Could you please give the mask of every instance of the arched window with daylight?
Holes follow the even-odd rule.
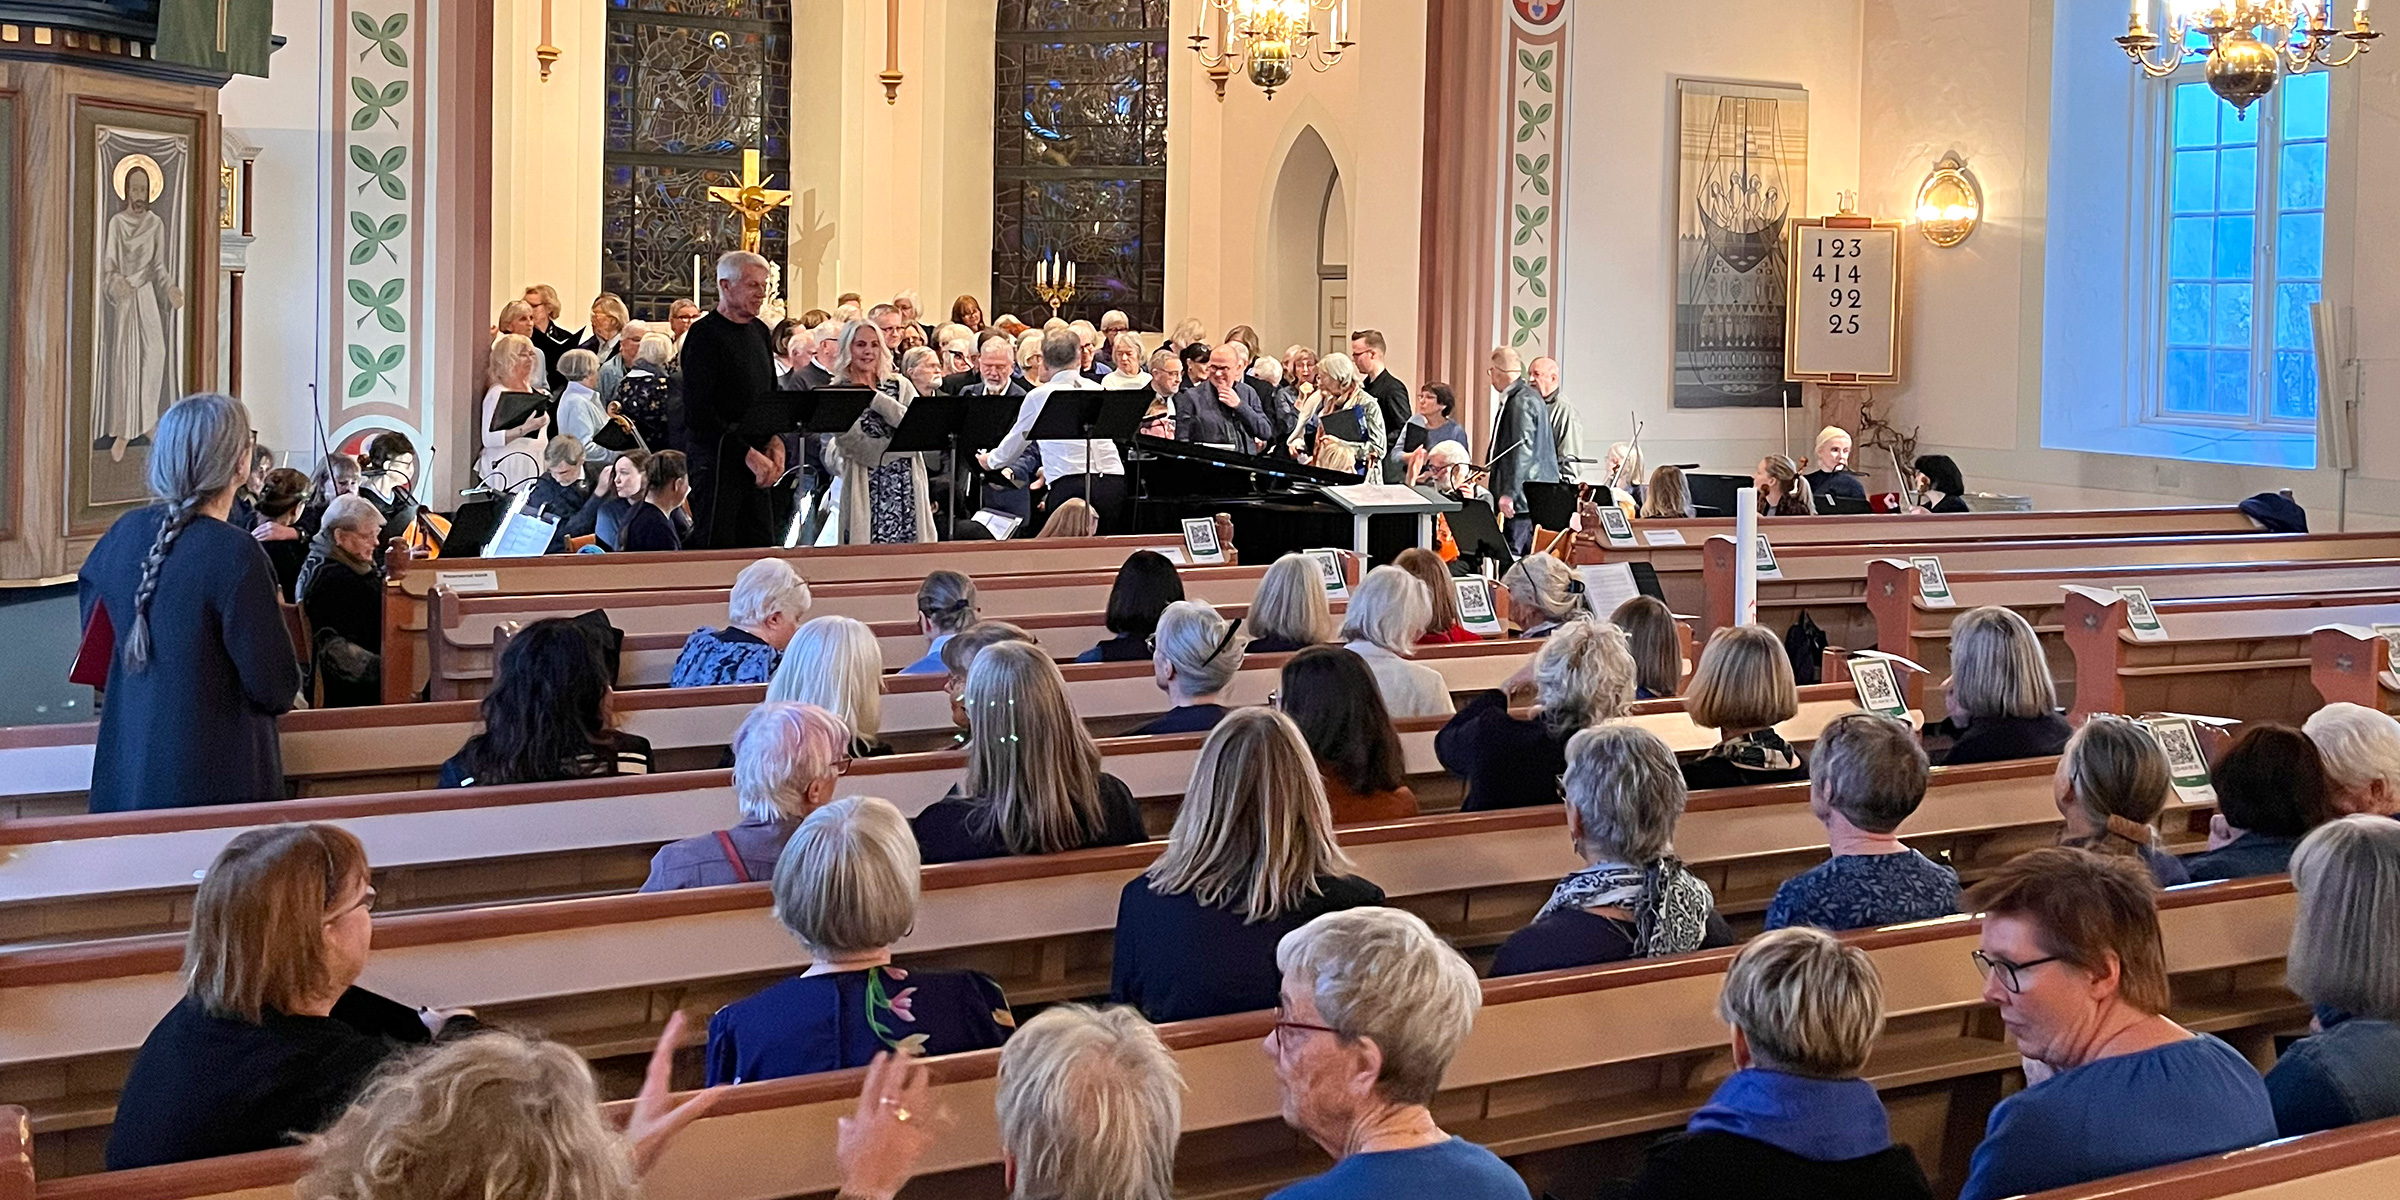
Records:
[[[997,0],[994,126],[994,235],[990,314],[1008,312],[1037,325],[1054,312],[1035,290],[1035,264],[1051,254],[1078,264],[1074,293],[1057,315],[1095,320],[1108,309],[1123,309],[1136,329],[1164,329],[1169,0]]]

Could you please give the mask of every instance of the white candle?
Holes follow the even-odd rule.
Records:
[[[1076,275],[1076,265],[1070,260],[1065,266],[1065,285],[1070,289],[1074,287]]]
[[[695,305],[699,304],[700,298],[701,276],[701,255],[695,253],[693,257],[692,298]]]

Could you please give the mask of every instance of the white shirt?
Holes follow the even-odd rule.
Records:
[[[1085,440],[1037,440],[1043,471],[1051,483],[1079,474],[1122,475],[1126,472],[1116,443],[1105,439],[1093,439],[1089,444],[1093,461],[1087,468]],[[1014,425],[999,445],[989,452],[990,462],[1007,463],[1023,452],[1028,433],[1038,419],[1051,393],[1057,390],[1097,390],[1099,385],[1079,372],[1068,371],[1052,377],[1052,381],[1034,389],[1022,403]]]

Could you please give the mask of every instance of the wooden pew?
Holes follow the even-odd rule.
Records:
[[[1924,601],[1918,569],[1904,560],[1880,559],[1867,563],[1867,603],[1874,620],[1880,650],[1924,664],[1936,680],[1949,672],[1949,625],[1961,612],[1988,605],[2008,607],[2028,619],[2043,642],[2055,677],[2071,701],[2074,662],[2064,637],[2065,582],[2107,590],[2118,585],[2140,585],[2155,601],[2244,596],[2313,597],[2316,604],[2345,604],[2361,593],[2400,591],[2400,559],[2097,567],[2062,570],[2044,566],[1968,572],[1943,571],[1955,604],[1947,608],[1930,606]]]
[[[721,627],[726,619],[730,589],[665,590],[494,596],[457,594],[437,587],[427,601],[433,701],[479,698],[488,688],[494,669],[494,638],[505,626],[528,624],[547,617],[572,617],[598,608],[605,611],[611,625],[630,635],[681,638],[702,627]],[[1117,573],[1114,567],[1106,571],[1001,577],[978,581],[980,609],[984,617],[1005,620],[1042,614],[1104,612]],[[889,629],[916,627],[915,596],[919,579],[814,585],[810,616],[843,615]],[[1186,567],[1181,573],[1187,596],[1220,605],[1247,605],[1267,567]],[[1355,581],[1356,561],[1344,556]]]
[[[2313,630],[2309,639],[2310,683],[2325,703],[2350,702],[2400,716],[2400,677],[2395,676],[2389,642],[2368,627],[2333,623]]]
[[[327,798],[207,808],[35,818],[0,824],[0,945],[120,936],[184,928],[197,879],[226,843],[246,830],[283,822],[333,821],[365,842],[383,912],[632,891],[646,877],[648,858],[663,843],[723,828],[737,818],[728,771],[717,771]],[[1165,835],[1205,736],[1194,734],[1104,740],[1104,766],[1147,804],[1153,835]],[[839,786],[838,795],[879,795],[913,815],[961,782],[963,753],[943,752],[861,760]],[[1454,811],[1464,786],[1441,770],[1432,746],[1443,718],[1400,722],[1405,765],[1424,813]],[[1689,752],[1704,748],[1713,735],[1684,719],[1681,700],[1643,702],[1630,719]],[[1780,729],[1795,744],[1810,744],[1825,721],[1851,708],[1846,685],[1806,688],[1807,710]]]
[[[1434,1111],[1447,1130],[1509,1157],[1537,1190],[1607,1176],[1596,1168],[1625,1163],[1649,1135],[1679,1126],[1732,1067],[1715,1001],[1734,951],[1727,949],[1665,959],[1487,981],[1474,1029],[1447,1072]],[[1980,997],[1983,983],[1969,957],[1980,923],[1965,917],[1845,935],[1873,958],[1883,982],[1888,1025],[1864,1074],[1883,1091],[1897,1139],[1912,1146],[1942,1195],[1956,1190],[1990,1108],[2014,1076],[2019,1061]],[[2305,1025],[2308,1011],[2279,982],[2296,901],[2287,880],[2267,879],[2185,887],[2161,898],[2161,920],[2178,1021],[2228,1039],[2261,1064],[2271,1056],[2271,1036]],[[1273,1016],[1262,1011],[1163,1026],[1186,1086],[1176,1188],[1180,1197],[1252,1197],[1324,1168],[1324,1158],[1281,1123],[1272,1065],[1260,1050]],[[860,1070],[740,1085],[672,1147],[644,1182],[649,1196],[752,1200],[831,1194],[839,1181],[832,1154],[834,1121],[855,1106]],[[298,1150],[277,1151],[96,1177],[51,1179],[70,1165],[44,1162],[41,1199],[278,1197],[305,1165]],[[934,1059],[935,1102],[957,1121],[924,1161],[920,1195],[987,1194],[999,1150],[991,1110],[998,1051]]]
[[[1946,573],[2035,568],[2067,573],[2169,563],[2190,566],[2276,561],[2295,562],[2400,558],[2400,533],[2264,534],[2175,537],[2050,539],[1959,544],[1938,542],[1776,547],[1780,576],[1759,580],[1759,622],[1780,634],[1803,609],[1826,631],[1833,645],[1860,647],[1879,645],[1874,617],[1867,608],[1868,564],[1878,559],[1937,554]],[[1703,564],[1709,598],[1702,633],[1731,622],[1734,561],[1731,539],[1711,539]]]
[[[1759,527],[1777,547],[1811,545],[1860,545],[1897,542],[1952,543],[1991,540],[2227,534],[2253,532],[2259,527],[2233,505],[2164,508],[2003,513],[1897,515],[1880,514],[1761,518]],[[1676,612],[1699,613],[1706,607],[1701,551],[1710,538],[1733,533],[1732,517],[1639,519],[1633,523],[1636,545],[1622,548],[1578,542],[1576,562],[1647,562],[1656,571],[1669,604]],[[1681,545],[1650,545],[1650,537],[1661,532],[1681,539]]]
[[[389,555],[384,609],[385,703],[406,702],[427,684],[426,603],[437,586],[489,585],[489,595],[542,594],[730,587],[738,572],[763,556],[789,559],[811,583],[917,580],[936,567],[950,566],[979,576],[1112,570],[1134,551],[1147,548],[1178,557],[1183,543],[1176,533],[1081,539],[1054,539],[726,551],[645,552],[605,555],[565,555],[530,558],[415,560]],[[1219,520],[1220,545],[1232,546],[1229,521]]]
[[[2353,1200],[2400,1195],[2400,1117],[2285,1139],[2259,1146],[2088,1183],[2036,1193],[2028,1200]]]
[[[2140,642],[2127,627],[2124,600],[2112,594],[2106,602],[2079,592],[2066,595],[2066,639],[2076,660],[2079,683],[2072,717],[2095,712],[2181,711],[2297,725],[2324,702],[2312,681],[2314,631],[2329,625],[2363,626],[2400,621],[2400,592],[2354,595],[2350,604],[2316,604],[2306,597],[2255,596],[2218,599],[2153,601],[2167,638]]]

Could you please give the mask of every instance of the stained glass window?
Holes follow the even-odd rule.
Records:
[[[2314,423],[2318,401],[2309,306],[2322,296],[2330,75],[2322,71],[2288,76],[2243,119],[2199,80],[2174,86],[2169,170],[2166,323],[2161,416],[2209,418],[2247,424]]]
[[[996,43],[994,272],[988,313],[1011,312],[1035,324],[1053,314],[1032,288],[1034,264],[1051,253],[1078,264],[1077,290],[1061,315],[1095,320],[1108,309],[1124,309],[1136,329],[1163,329],[1168,42],[1168,0],[999,0]]]
[[[779,176],[790,155],[791,0],[609,0],[606,53],[602,255],[602,286],[621,295],[637,317],[663,318],[673,299],[692,295],[695,255],[701,263],[700,304],[713,304],[714,256],[739,245],[740,221],[729,207],[707,200],[707,188],[736,182],[745,148],[761,151],[762,171]],[[762,222],[762,253],[772,262],[785,261],[785,212],[778,208]]]

